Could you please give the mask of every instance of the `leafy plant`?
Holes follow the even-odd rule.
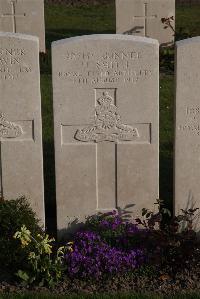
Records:
[[[184,266],[184,261],[188,260],[194,253],[196,246],[196,234],[193,229],[193,221],[195,221],[197,209],[181,210],[181,215],[172,217],[170,210],[166,209],[162,200],[158,199],[155,203],[155,207],[158,207],[152,211],[143,207],[141,217],[131,221],[123,218],[123,216],[120,211],[115,211],[103,214],[101,213],[88,217],[86,223],[86,227],[87,233],[94,232],[100,236],[101,240],[113,248],[126,251],[131,250],[141,249],[143,253],[147,265],[157,265],[160,269],[168,267],[172,272]],[[131,270],[130,269],[127,265],[127,270]]]
[[[170,28],[175,35],[175,30],[172,24],[172,23],[174,20],[174,16],[170,16],[172,17],[161,18],[161,22],[165,25],[164,28],[165,29]]]
[[[145,208],[142,209],[142,219],[139,218],[135,219],[136,223],[143,226],[145,228],[150,230],[155,228],[156,223],[159,226],[156,228],[160,228],[161,223],[164,215],[168,215],[170,218],[171,214],[170,210],[166,209],[162,200],[161,199],[157,199],[154,205],[158,207],[157,212],[155,212]]]
[[[192,256],[194,251],[196,247],[196,240],[197,242],[196,234],[193,229],[193,221],[196,217],[195,214],[198,209],[181,210],[182,214],[170,218],[170,212],[164,208],[163,202],[161,200],[157,200],[156,205],[158,205],[158,212],[153,212],[147,209],[142,209],[142,218],[137,218],[136,221],[138,225],[142,226],[149,231],[146,238],[145,245],[147,249],[150,264],[152,262],[158,264],[161,268],[166,266],[170,268],[172,272],[173,272],[180,268],[185,266],[184,262]],[[166,215],[168,216],[168,221],[163,222],[163,220]]]
[[[0,265],[1,271],[4,270],[12,273],[17,270],[20,265],[24,263],[25,256],[26,256],[25,252],[22,252],[20,245],[13,237],[14,233],[24,224],[29,229],[32,231],[33,236],[39,233],[42,234],[42,230],[39,224],[39,220],[37,219],[28,202],[23,196],[21,198],[14,200],[9,201],[1,199],[0,202]]]
[[[52,288],[61,278],[63,272],[65,268],[63,265],[64,254],[65,248],[63,247],[58,248],[57,252],[55,257],[52,257],[52,244],[55,240],[52,238],[50,240],[48,235],[37,234],[34,238],[30,231],[23,225],[20,231],[15,232],[14,238],[20,240],[22,249],[26,248],[26,253],[28,250],[27,261],[28,269],[24,270],[18,270],[17,275],[25,284],[36,284],[40,286],[46,285]]]
[[[137,224],[134,220],[133,222],[124,217],[123,213],[120,209],[116,210],[106,213],[99,213],[95,215],[89,216],[86,221],[85,230],[94,232],[98,233],[105,242],[111,246],[118,248],[125,249],[129,249],[138,248],[142,245],[141,239],[146,237],[146,231],[139,229]]]
[[[191,208],[187,210],[181,209],[182,213],[182,214],[175,217],[174,221],[179,224],[182,223],[183,223],[183,226],[186,231],[192,231],[193,229],[193,224],[198,215],[196,214],[195,213],[200,209],[198,208]]]
[[[180,40],[189,38],[193,35],[188,31],[190,30],[186,30],[182,27],[181,26],[178,30],[173,27],[172,22],[174,22],[174,18],[172,15],[171,17],[163,18],[161,18],[161,21],[164,25],[164,29],[170,28],[173,33],[175,37],[175,40]]]
[[[172,44],[171,46],[165,47],[161,47],[160,52],[160,68],[165,72],[173,73],[174,71],[174,61],[175,63],[174,54],[174,47]],[[163,18],[161,18],[161,21],[164,25],[164,29],[165,29],[169,28],[174,36],[176,41],[186,39],[192,37],[192,33],[189,30],[182,27],[180,27],[177,29],[176,30],[173,26],[174,18],[172,15],[171,17]]]

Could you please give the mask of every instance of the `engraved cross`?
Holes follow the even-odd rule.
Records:
[[[147,37],[147,30],[148,20],[156,19],[157,17],[157,15],[148,15],[147,3],[144,3],[144,15],[142,16],[134,16],[133,18],[133,22],[136,19],[144,19],[144,36]]]
[[[17,31],[17,27],[16,29],[17,25],[16,23],[17,19],[15,18],[21,17],[25,17],[26,15],[26,13],[18,14],[16,14],[16,8],[15,3],[16,5],[16,0],[12,0],[10,1],[11,7],[11,13],[5,13],[0,16],[1,17],[5,18],[6,17],[11,17],[12,19],[13,34],[14,33],[18,32]]]
[[[96,100],[94,120],[91,124],[79,125],[65,124],[61,124],[62,145],[89,146],[94,146],[96,161],[96,210],[102,211],[111,210],[118,207],[118,188],[117,190],[118,182],[118,154],[119,148],[125,144],[133,145],[136,143],[150,143],[150,124],[139,123],[130,125],[124,124],[117,107],[116,102],[116,89],[103,89],[95,89]]]

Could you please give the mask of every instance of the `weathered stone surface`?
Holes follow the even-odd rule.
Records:
[[[199,99],[200,91],[200,55],[199,57],[200,49],[200,37],[196,37],[182,41],[176,43],[176,58],[177,62],[176,67],[176,95],[175,110],[176,108],[175,118],[176,122],[175,139],[175,206],[176,213],[180,213],[180,210],[190,208],[196,207],[200,208],[200,183],[199,185],[200,177],[200,103]],[[196,224],[200,229],[199,217],[196,218]]]
[[[45,34],[44,11],[44,0],[0,0],[0,31],[5,32],[20,33],[34,35],[39,37],[40,41],[40,51],[45,53]]]
[[[174,31],[170,28],[164,28],[165,26],[160,19],[165,18],[174,17],[174,21],[171,22],[172,26],[175,27],[175,0],[116,0],[116,33],[131,34],[140,36],[144,36],[152,38],[157,39],[162,46],[167,46],[171,45],[174,41]]]
[[[43,183],[42,135],[41,118],[41,108],[39,60],[39,41],[37,37],[29,36],[20,34],[4,33],[0,33],[0,105],[0,191],[5,199],[15,199],[20,196],[25,196],[30,202],[37,215],[44,224],[44,206]]]
[[[125,209],[127,205],[131,205],[128,210],[135,215],[140,214],[142,207],[152,208],[154,202],[158,195],[158,62],[159,46],[157,41],[145,38],[121,35],[94,35],[67,39],[52,43],[54,108],[55,152],[56,158],[57,212],[58,229],[61,233],[65,228],[69,228],[69,222],[83,221],[85,216],[96,213],[115,209],[119,207]]]

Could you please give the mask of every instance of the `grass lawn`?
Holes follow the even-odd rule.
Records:
[[[200,5],[187,6],[183,5],[181,6],[177,6],[176,13],[176,29],[178,30],[182,27],[186,31],[190,32],[192,35],[193,36],[199,36],[200,34]]]
[[[131,294],[105,295],[72,295],[66,296],[46,295],[32,294],[34,295],[26,294],[22,295],[5,295],[1,296],[0,294],[0,299],[200,299],[200,295],[194,294],[181,295],[173,296],[165,296],[151,295]]]
[[[45,183],[45,193],[47,205],[46,210],[49,220],[47,224],[50,229],[55,228],[55,186],[54,163],[53,128],[52,88],[51,75],[51,53],[50,46],[52,41],[74,36],[89,34],[111,33],[115,33],[115,11],[114,2],[108,5],[81,7],[67,7],[64,5],[46,5],[45,8],[47,51],[47,55],[41,57],[41,79],[42,101],[43,125],[44,159]],[[164,199],[172,207],[172,193],[173,139],[173,107],[174,85],[174,79],[173,74],[162,74],[160,81],[160,198]],[[188,32],[193,36],[200,35],[200,6],[177,6],[176,13],[176,28],[178,32],[182,27],[184,32]]]

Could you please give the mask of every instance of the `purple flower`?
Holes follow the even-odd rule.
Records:
[[[73,246],[73,251],[68,252],[65,257],[65,262],[66,260],[68,274],[72,277],[77,277],[81,278],[90,277],[94,277],[98,278],[104,274],[112,274],[117,273],[124,272],[128,270],[132,270],[138,267],[143,263],[144,259],[144,254],[142,250],[138,249],[133,249],[128,251],[110,246],[104,241],[102,241],[101,237],[96,233],[89,231],[84,232],[80,232],[76,233]]]
[[[110,223],[106,220],[102,220],[100,223],[100,226],[104,228],[106,228],[110,227]]]

